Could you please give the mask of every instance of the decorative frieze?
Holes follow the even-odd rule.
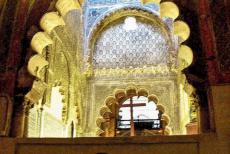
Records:
[[[111,69],[113,68],[107,69],[106,68],[100,69],[95,69],[94,72],[94,77],[97,78],[103,77],[104,78],[115,78],[124,77],[122,78],[131,77],[145,77],[166,76],[175,75],[175,74],[168,66],[164,65],[160,66],[161,65],[157,66],[148,67],[138,68],[140,67],[134,68],[133,67],[127,68],[119,68]]]

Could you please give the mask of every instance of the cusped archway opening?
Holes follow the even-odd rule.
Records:
[[[164,106],[159,103],[159,99],[154,95],[149,95],[147,90],[143,89],[138,89],[134,87],[129,87],[126,89],[119,89],[115,91],[114,96],[109,96],[105,101],[105,106],[100,109],[100,116],[96,122],[99,128],[97,132],[98,137],[99,136],[112,137],[116,136],[120,137],[127,136],[143,136],[164,135],[170,135],[172,132],[169,126],[170,120],[169,116],[165,112]]]

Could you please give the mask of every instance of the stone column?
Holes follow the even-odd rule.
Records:
[[[23,130],[23,136],[24,138],[28,137],[28,123],[29,119],[30,109],[32,108],[29,104],[25,104],[25,105],[23,109],[24,115],[24,120],[23,118],[24,122],[24,126],[23,128],[24,132]]]
[[[39,130],[38,135],[40,138],[42,136],[43,128],[42,129],[43,125],[43,118],[44,110],[42,106],[39,111],[39,115],[38,113],[39,119],[39,124],[40,126],[38,132]]]

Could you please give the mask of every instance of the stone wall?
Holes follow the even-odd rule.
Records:
[[[230,85],[226,85],[224,86],[212,86],[211,90],[212,92],[212,98],[214,109],[214,114],[216,133],[217,139],[218,141],[217,146],[222,153],[225,154],[225,153],[228,154],[230,153]]]
[[[73,139],[62,139],[64,140],[56,139],[23,139],[5,140],[4,142],[11,146],[11,150],[9,150],[7,146],[3,149],[0,150],[0,154],[1,152],[9,152],[6,154],[51,154],[49,153],[56,154],[95,154],[117,154],[119,148],[119,153],[122,154],[130,153],[135,154],[143,154],[141,153],[150,154],[156,153],[161,154],[173,154],[182,153],[193,154],[197,154],[199,150],[199,144],[197,136],[187,136],[161,137],[157,137],[122,138],[82,138],[71,140]]]
[[[114,95],[115,89],[125,89],[132,85],[138,88],[143,88],[149,90],[149,95],[154,94],[159,98],[159,104],[162,104],[165,108],[165,113],[169,116],[171,121],[169,127],[171,127],[174,134],[181,134],[182,132],[180,125],[181,125],[180,120],[180,100],[178,99],[179,93],[179,88],[177,85],[177,81],[176,77],[156,77],[153,79],[147,79],[143,78],[137,79],[122,79],[110,80],[112,79],[104,80],[91,80],[88,88],[89,94],[86,100],[86,105],[84,113],[88,113],[84,117],[86,124],[86,131],[88,131],[92,134],[89,136],[95,136],[95,132],[97,128],[96,124],[96,120],[100,115],[100,109],[107,104],[105,104],[105,99],[109,96]]]

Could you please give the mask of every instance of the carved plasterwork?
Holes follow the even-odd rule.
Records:
[[[149,4],[151,5],[150,7],[148,3],[147,5],[141,5],[141,3],[132,3],[134,2],[127,3],[120,5],[119,2],[115,2],[113,6],[113,4],[108,5],[104,4],[100,4],[101,7],[96,7],[88,5],[85,6],[85,10],[86,10],[84,15],[86,20],[85,21],[85,33],[87,38],[91,38],[89,37],[88,37],[92,31],[96,27],[104,20],[108,17],[115,13],[120,12],[131,9],[139,10],[139,11],[141,10],[145,12],[147,12],[154,15],[159,16],[159,5],[153,4]],[[116,4],[117,3],[119,4]]]
[[[104,101],[106,96],[109,96],[116,89],[125,89],[131,85],[136,85],[138,88],[150,90],[148,92],[140,90],[136,92],[144,95],[155,94],[161,104],[159,107],[172,118],[168,129],[175,134],[180,134],[180,118],[179,111],[180,105],[178,97],[179,93],[178,89],[178,74],[180,74],[182,69],[178,69],[178,51],[181,42],[179,38],[181,33],[181,28],[174,34],[173,26],[174,18],[167,17],[161,18],[159,7],[159,3],[150,3],[143,5],[139,0],[121,1],[115,3],[111,5],[113,1],[98,0],[86,1],[83,12],[82,13],[77,2],[72,0],[59,0],[56,5],[58,12],[52,12],[44,15],[41,21],[41,27],[45,32],[40,33],[42,40],[34,38],[33,48],[47,63],[38,68],[47,68],[47,64],[49,69],[43,69],[39,75],[44,76],[36,80],[43,81],[47,84],[46,95],[41,102],[49,107],[51,87],[57,82],[61,82],[65,96],[63,114],[63,122],[68,124],[68,120],[76,120],[78,125],[77,130],[80,136],[95,136],[96,119],[101,107],[105,106]],[[124,20],[128,16],[136,17],[139,28],[135,33],[135,37],[127,33],[120,27]],[[37,76],[37,66],[31,68],[33,76]],[[42,97],[38,97],[32,97],[33,103]],[[92,4],[100,2],[106,3],[105,5],[97,4]],[[130,91],[126,91],[124,95],[128,96],[126,92],[131,95]],[[104,108],[105,114],[109,111]],[[45,50],[47,55],[42,55]],[[191,57],[189,63],[186,67],[192,62]],[[132,44],[132,40],[137,42]],[[99,54],[101,50],[104,54]],[[120,40],[125,39],[124,43]],[[48,34],[46,38],[44,34]],[[123,56],[120,52],[123,51]]]
[[[106,26],[111,23],[115,21],[124,17],[131,16],[137,17],[141,17],[147,21],[152,22],[155,26],[160,27],[166,30],[166,31],[170,31],[169,27],[158,17],[158,15],[152,12],[147,9],[139,7],[130,6],[126,6],[126,7],[117,8],[107,12],[100,17],[100,18],[96,20],[90,32],[90,34],[88,38],[89,40],[89,47],[90,47],[95,43],[95,39],[97,39],[99,34],[100,36],[101,34],[101,33]],[[171,37],[169,32],[168,34],[170,38]]]
[[[45,56],[46,54],[46,48],[51,45],[53,44],[53,42],[49,36],[50,35],[48,35],[44,32],[40,32],[36,33],[31,41],[31,45],[32,49],[38,53],[38,54],[43,55]]]
[[[144,96],[148,98],[149,103],[152,102],[156,103],[157,107],[157,111],[158,110],[162,113],[161,120],[162,126],[164,130],[170,122],[170,118],[169,117],[165,112],[164,106],[160,104],[158,104],[159,100],[157,96],[153,94],[149,95],[147,90],[143,88],[139,89],[138,89],[134,86],[130,86],[125,89],[119,89],[115,90],[114,95],[112,95],[106,98],[104,102],[105,107],[104,105],[100,110],[100,116],[102,117],[97,118],[96,123],[99,128],[96,132],[98,136],[102,136],[111,137],[115,136],[115,132],[116,130],[115,125],[118,114],[119,109],[122,104],[126,100],[131,97],[136,96],[141,97],[139,96]]]
[[[178,61],[179,65],[178,70],[182,70],[186,68],[192,64],[193,60],[193,53],[190,47],[189,47],[185,45],[181,45],[179,49],[178,56]]]
[[[178,78],[178,82],[183,86],[183,90],[185,91],[187,96],[188,96],[188,102],[184,102],[184,103],[188,103],[189,111],[189,117],[190,115],[189,119],[191,123],[199,121],[198,120],[199,105],[198,101],[199,103],[199,98],[197,94],[196,93],[196,89],[190,84],[188,82],[185,75],[184,74],[180,74]]]
[[[28,63],[28,71],[33,75],[40,79],[43,79],[44,73],[47,66],[49,64],[47,60],[43,57],[41,55],[37,54],[38,55],[33,55],[35,56],[31,57]]]
[[[141,89],[148,89],[148,92],[145,91],[147,95],[154,94],[157,96],[159,104],[163,105],[165,111],[170,117],[171,121],[169,125],[172,129],[172,134],[180,134],[179,107],[177,95],[178,95],[177,90],[177,82],[175,78],[171,77],[163,78],[159,77],[154,79],[142,78],[142,80],[130,79],[122,79],[122,78],[114,80],[108,79],[95,80],[91,80],[89,83],[87,99],[88,104],[85,106],[84,113],[88,113],[83,116],[85,120],[83,129],[84,128],[86,134],[89,133],[93,136],[95,133],[97,127],[95,122],[97,117],[100,112],[100,108],[106,105],[109,105],[108,101],[105,102],[106,96],[110,96],[113,92],[115,96],[111,96],[118,100],[123,99],[127,92],[123,90],[123,96],[122,93],[122,89],[125,89],[134,83],[139,88],[138,93]],[[113,91],[119,91],[115,89],[121,89],[119,93],[117,94]],[[112,99],[107,99],[113,101]],[[143,92],[142,95],[145,95]]]
[[[179,36],[180,40],[180,44],[181,43],[185,41],[189,38],[190,34],[190,29],[188,25],[184,21],[176,20],[178,21],[174,22],[174,34],[178,36]]]
[[[161,45],[165,47],[166,56],[164,56],[165,60],[165,65],[176,66],[176,62],[177,40],[172,38],[172,32],[168,26],[169,26],[161,21],[157,15],[148,12],[143,10],[137,10],[133,8],[127,8],[123,10],[123,8],[120,10],[115,10],[109,14],[104,15],[104,18],[100,19],[90,33],[89,37],[88,48],[86,52],[90,51],[88,58],[86,55],[87,60],[86,60],[89,64],[87,65],[92,65],[94,59],[96,59],[96,62],[93,63],[97,63],[97,59],[96,56],[99,55],[98,59],[102,58],[106,58],[110,59],[108,63],[104,62],[103,64],[108,64],[109,62],[114,67],[120,67],[118,66],[114,66],[120,64],[120,59],[127,63],[124,59],[128,58],[132,59],[132,54],[134,58],[136,53],[132,53],[135,49],[138,55],[139,52],[139,58],[143,58],[144,54],[142,54],[142,51],[147,53],[145,58],[146,64],[143,64],[142,67],[148,65],[153,65],[152,63],[156,64],[157,62],[150,59],[160,59],[161,56],[156,54],[162,52],[154,52],[151,57],[151,51],[154,47],[158,47],[157,49],[161,50]],[[140,25],[146,25],[147,23],[146,28],[156,27],[152,31],[153,32],[159,31],[154,35],[150,35],[149,34],[150,38],[142,39],[144,42],[146,39],[146,43],[142,44],[145,46],[146,50],[138,50],[140,46],[138,46],[138,38],[142,36],[137,34],[137,38],[130,34],[131,38],[125,39],[132,44],[132,47],[127,49],[131,54],[131,56],[126,54],[130,53],[124,50],[124,57],[120,53],[119,47],[123,50],[126,46],[122,47],[122,42],[128,43],[124,41],[119,42],[119,38],[122,38],[122,35],[128,32],[121,32],[119,36],[119,30],[122,30],[121,25],[123,24],[118,25],[118,33],[115,32],[116,28],[112,28],[118,22],[122,23],[126,16],[131,16],[135,17],[140,20]],[[150,39],[155,36],[159,37],[157,40],[161,37],[164,37],[165,46],[163,44],[154,46],[153,44],[157,44],[155,39]],[[112,49],[110,54],[108,52],[106,56],[100,55],[99,51],[103,53],[108,50],[102,48],[108,48],[114,46],[114,51],[119,51],[112,53]],[[111,40],[111,41],[116,42],[110,45],[109,43],[103,45],[104,41],[103,38],[104,38],[108,41],[110,37],[103,37],[102,35],[111,36]],[[127,66],[135,67],[139,64],[127,64]],[[92,72],[93,66],[88,67]],[[111,63],[111,59],[115,60],[115,63]],[[137,42],[131,42],[133,38]],[[113,56],[112,58],[106,57],[110,55]],[[116,37],[116,34],[118,38],[114,39],[112,36]],[[103,42],[100,46],[100,41]],[[136,49],[133,48],[137,45]],[[147,31],[151,33],[151,30]],[[112,24],[113,26],[108,26]],[[140,31],[138,34],[142,32]],[[108,27],[110,28],[104,28]],[[158,60],[161,61],[163,60]]]
[[[119,68],[111,69],[113,68],[105,69],[107,68],[99,69],[95,69],[94,72],[94,76],[96,79],[103,78],[124,78],[128,78],[149,77],[164,76],[168,76],[173,75],[176,73],[167,66],[165,65],[160,65],[156,66],[146,67],[145,66],[142,68],[139,67],[135,68],[131,67],[127,68]]]
[[[73,0],[58,0],[56,4],[56,7],[63,17],[65,17],[65,15],[69,12],[73,10],[76,10],[81,8],[79,3],[77,1]]]
[[[172,2],[162,2],[160,5],[160,11],[161,17],[169,17],[175,20],[179,15],[179,10],[176,4]]]
[[[40,24],[43,29],[48,33],[50,34],[55,27],[61,26],[65,26],[65,23],[62,17],[60,16],[59,15],[57,12],[51,12],[47,13],[44,15],[40,21]]]
[[[137,29],[128,31],[124,27],[124,21],[126,18],[122,19],[116,23],[111,23],[112,26],[108,25],[108,28],[102,32],[100,36],[94,45],[95,47],[93,55],[93,65],[94,69],[107,68],[122,68],[150,66],[155,66],[161,64],[167,65],[167,62],[169,57],[168,52],[170,45],[169,39],[165,30],[158,26],[157,23],[150,23],[146,22],[140,18],[136,18]]]
[[[98,49],[102,53],[96,53],[105,61],[106,58],[110,59],[110,61],[106,63],[101,64],[106,68],[108,63],[109,63],[115,67],[119,67],[120,62],[122,59],[126,59],[126,57],[133,57],[129,55],[121,56],[123,55],[118,53],[120,52],[119,47],[123,49],[122,43],[127,44],[127,42],[123,41],[119,44],[119,38],[115,38],[117,34],[119,37],[119,30],[117,33],[107,32],[111,29],[112,30],[117,28],[114,28],[117,23],[122,22],[126,16],[131,16],[142,19],[141,23],[146,22],[150,24],[159,28],[164,31],[168,45],[167,55],[167,62],[170,66],[175,68],[178,66],[177,59],[177,52],[179,45],[183,40],[178,38],[182,38],[186,39],[190,34],[190,30],[186,23],[175,27],[179,30],[173,31],[173,21],[168,18],[161,20],[157,13],[152,10],[154,9],[147,9],[143,6],[129,5],[124,6],[115,8],[105,12],[98,17],[94,22],[92,28],[91,28],[88,36],[86,31],[85,54],[85,64],[88,64],[88,67],[84,67],[87,73],[93,70],[92,62],[98,64],[97,60],[94,56],[94,52]],[[100,39],[103,43],[110,39],[109,35],[113,36],[111,41],[115,42],[114,46],[116,47],[114,52],[116,53],[116,48],[119,52],[116,54],[112,54],[110,58],[108,58],[109,54],[103,56],[104,48],[108,48],[112,46],[108,43],[100,44]],[[94,17],[89,16],[86,20],[89,20]],[[124,35],[124,34],[128,32],[122,32],[120,36]],[[133,43],[132,42],[133,46],[138,45],[138,43]],[[111,60],[111,59],[116,61],[111,64]],[[134,68],[136,64],[130,64]],[[132,49],[129,48],[130,52],[132,54]],[[104,35],[106,36],[105,39],[107,40],[103,40]],[[176,5],[170,3],[169,7],[172,5]],[[148,48],[142,51],[146,52]],[[156,58],[149,58],[151,59],[157,59]],[[175,23],[181,23],[181,21]],[[128,41],[132,41],[129,38]],[[135,48],[136,51],[139,48]],[[135,37],[132,35],[133,39]],[[152,39],[147,39],[148,41]],[[92,74],[92,72],[87,74]],[[149,60],[148,63],[151,63]],[[102,9],[105,7],[101,7]],[[109,51],[112,52],[113,50]],[[178,35],[177,36],[172,35]],[[146,65],[152,65],[148,64]],[[109,26],[112,25],[114,26]],[[123,39],[126,40],[128,39]],[[117,40],[117,45],[116,43]]]
[[[47,86],[47,84],[42,81],[37,80],[39,81],[34,81],[33,86],[29,93],[26,94],[25,99],[27,99],[30,103],[34,104],[38,104],[41,99],[42,99],[44,95],[44,91],[46,90]]]

